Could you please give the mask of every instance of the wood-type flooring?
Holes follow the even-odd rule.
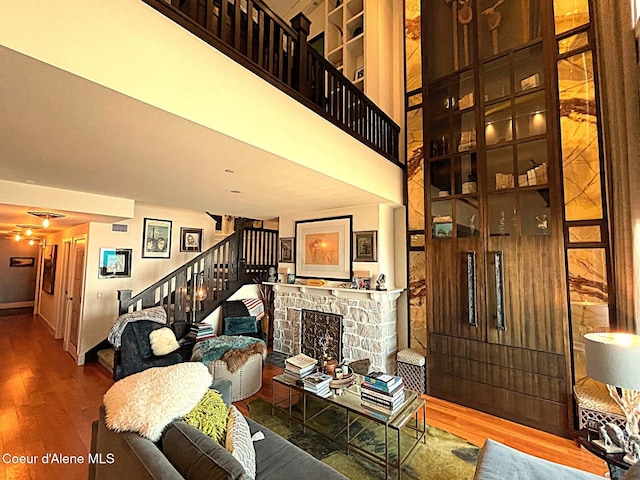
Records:
[[[98,362],[78,367],[72,358],[63,351],[62,341],[53,338],[42,319],[28,315],[0,317],[0,480],[78,480],[87,478],[92,423],[97,417],[103,395],[112,384],[111,376]],[[453,433],[479,446],[489,437],[515,448],[540,457],[601,475],[607,471],[604,463],[591,454],[578,447],[574,441],[542,432],[434,398],[427,397],[427,422]],[[248,415],[248,401],[259,396],[271,400],[271,378],[283,370],[267,364],[263,371],[263,387],[256,396],[236,403],[240,410]],[[67,461],[73,463],[42,463],[45,455],[59,462]]]

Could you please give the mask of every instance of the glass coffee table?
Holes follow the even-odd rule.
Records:
[[[272,377],[272,416],[278,410],[287,414],[290,427],[292,420],[302,425],[304,432],[307,428],[340,445],[347,453],[354,452],[384,467],[385,471],[385,478],[389,478],[389,467],[397,468],[397,479],[401,478],[402,466],[420,442],[426,443],[426,402],[415,392],[405,389],[405,401],[395,413],[388,415],[362,405],[360,399],[360,385],[363,380],[363,376],[357,375],[354,384],[344,389],[341,395],[334,393],[325,398],[306,390],[289,377],[282,374]],[[368,450],[357,444],[358,437],[369,429],[367,425],[383,427],[384,433],[384,456]],[[337,408],[344,411],[344,424],[337,433],[330,435],[315,426],[313,421],[333,408]],[[402,453],[401,442],[401,431],[405,427],[413,432],[411,446]],[[396,441],[397,451],[396,460],[390,460],[389,441]],[[276,400],[276,389],[281,391],[286,390],[285,395]],[[314,404],[314,408],[309,408],[310,399]],[[422,423],[418,422],[421,411]],[[390,434],[396,437],[390,439]]]

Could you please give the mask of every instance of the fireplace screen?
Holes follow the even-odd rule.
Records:
[[[302,309],[301,316],[301,352],[322,362],[325,353],[339,362],[342,362],[342,316],[334,314]]]

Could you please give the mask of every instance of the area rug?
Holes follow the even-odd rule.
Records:
[[[285,413],[278,411],[272,417],[270,403],[260,398],[249,403],[251,418],[285,438],[352,480],[376,480],[384,478],[384,468],[357,454],[347,455],[339,445],[308,429],[303,433],[302,426],[295,422],[288,428],[288,418]],[[406,479],[423,480],[472,480],[479,452],[479,448],[443,430],[427,425],[427,444],[419,444],[403,466],[402,477]],[[327,407],[327,403],[309,397],[308,402],[308,417],[324,408],[322,413],[309,424],[326,435],[344,439],[345,411],[336,407]],[[358,417],[354,420],[352,414],[350,430],[352,439],[356,436],[356,444],[365,450],[384,455],[384,429],[368,419]],[[403,457],[412,444],[413,437],[409,430],[404,428],[401,439]],[[394,431],[390,430],[389,439],[389,455],[394,462],[397,457],[397,438]],[[391,467],[389,473],[390,478],[397,478],[397,470]],[[293,405],[294,415],[300,414],[298,405]]]
[[[265,363],[281,368],[284,368],[285,364],[285,360],[289,356],[278,352],[270,352],[267,356]]]

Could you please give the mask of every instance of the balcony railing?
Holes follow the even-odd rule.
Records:
[[[329,62],[307,44],[310,22],[304,15],[300,14],[293,18],[290,27],[260,0],[142,0],[149,5],[303,104],[339,127],[393,162],[399,165],[399,126]]]

